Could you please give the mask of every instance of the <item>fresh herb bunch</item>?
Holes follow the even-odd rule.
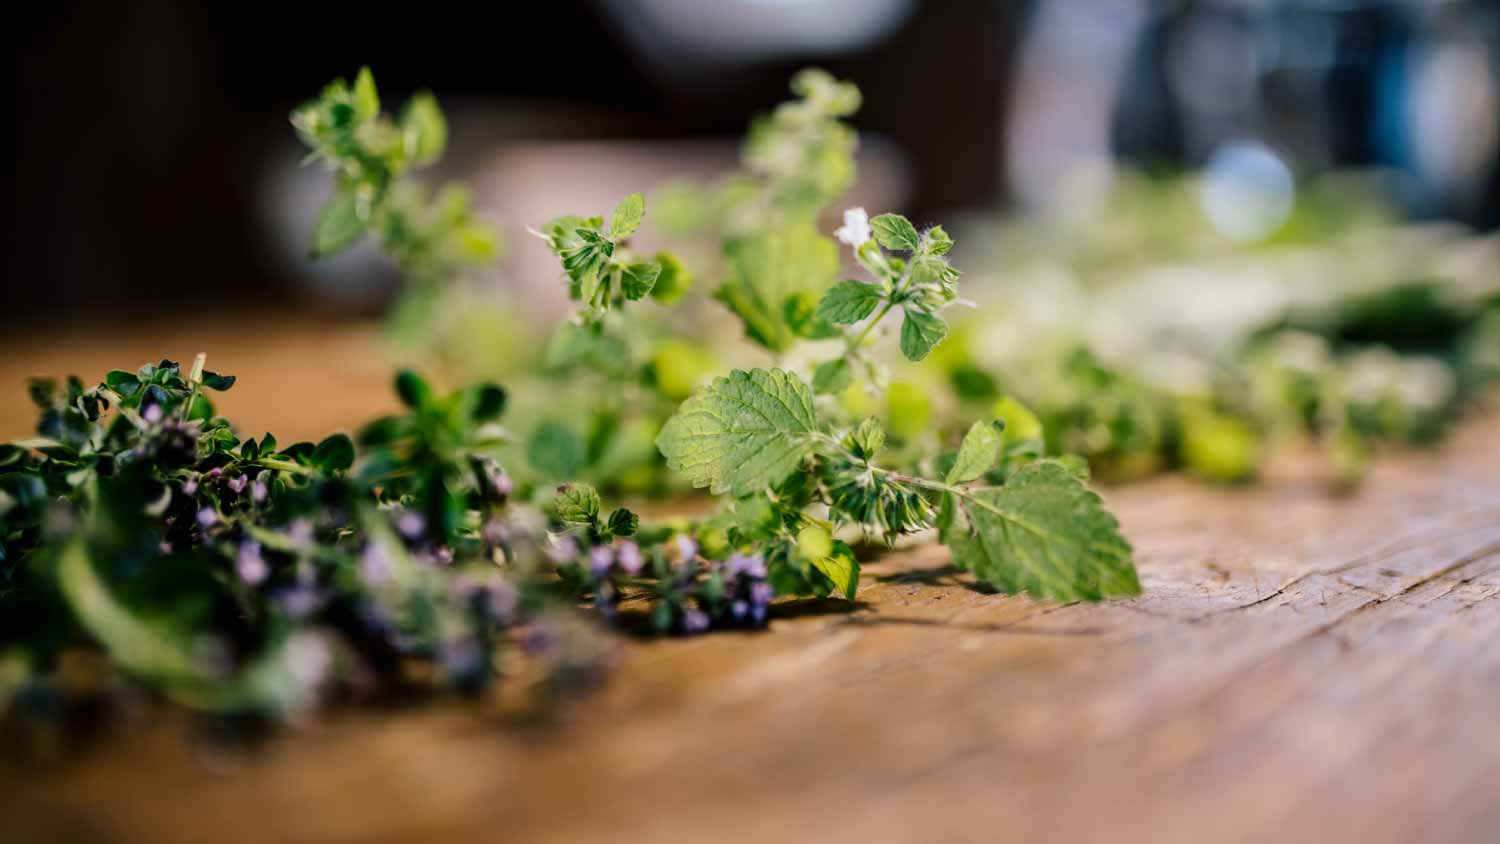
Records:
[[[763,625],[777,595],[856,596],[861,567],[851,542],[936,531],[959,565],[998,589],[1060,600],[1092,600],[1140,592],[1127,542],[1072,458],[1047,458],[1034,425],[1016,411],[973,423],[953,450],[891,450],[879,420],[853,420],[828,393],[843,380],[879,393],[885,385],[869,344],[900,311],[900,351],[913,362],[926,357],[948,332],[938,310],[956,300],[957,272],[945,257],[953,243],[940,226],[920,231],[903,217],[850,211],[839,236],[874,280],[837,283],[838,251],[817,229],[816,213],[852,180],[853,133],[839,121],[858,105],[858,91],[821,73],[806,73],[794,85],[801,98],[752,132],[745,159],[765,214],[754,226],[724,235],[732,276],[717,297],[742,318],[747,335],[777,355],[804,341],[837,341],[843,351],[812,378],[782,367],[732,371],[690,395],[654,438],[668,466],[724,499],[714,516],[651,525],[625,507],[606,508],[594,486],[564,477],[549,499],[537,483],[520,487],[500,461],[510,437],[498,423],[510,397],[498,385],[482,383],[442,395],[411,370],[394,379],[405,411],[319,442],[282,445],[272,435],[242,439],[204,393],[234,385],[196,362],[185,375],[172,361],[108,374],[99,385],[34,383],[39,436],[0,447],[0,644],[7,668],[23,663],[25,679],[4,690],[25,705],[46,701],[70,652],[101,647],[117,671],[188,705],[215,711],[286,715],[336,692],[483,687],[498,675],[504,650],[532,655],[561,683],[590,679],[602,653],[577,622],[580,613],[682,633]],[[352,87],[337,82],[293,118],[300,133],[336,171],[337,194],[318,224],[314,253],[328,255],[370,230],[402,265],[440,279],[452,270],[445,242],[468,237],[461,205],[429,239],[397,197],[407,168],[435,159],[445,131],[435,104],[419,95],[396,122],[381,116],[371,77],[363,70]],[[580,367],[608,358],[625,302],[641,300],[683,269],[670,255],[638,261],[627,248],[645,213],[644,199],[633,193],[610,217],[553,221],[542,234],[560,258],[583,317],[560,337]],[[562,439],[532,438],[527,457],[565,476]]]

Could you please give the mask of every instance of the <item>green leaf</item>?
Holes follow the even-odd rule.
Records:
[[[840,357],[820,364],[814,372],[813,381],[813,390],[819,394],[836,394],[841,392],[853,382],[853,374],[847,358]]]
[[[630,536],[635,534],[639,527],[639,517],[631,511],[625,508],[618,508],[611,513],[607,522],[610,534],[614,536]]]
[[[852,324],[870,316],[883,299],[883,293],[881,287],[852,279],[839,282],[825,293],[818,305],[818,316],[831,323],[842,325]]]
[[[618,240],[634,233],[638,228],[643,219],[645,212],[645,202],[642,194],[638,192],[629,195],[619,202],[612,212],[610,228],[610,239]]]
[[[877,241],[887,249],[903,251],[916,251],[920,244],[920,237],[916,229],[908,219],[901,215],[888,213],[874,217],[870,222],[873,233]]]
[[[943,255],[950,251],[953,245],[953,240],[941,226],[934,226],[926,232],[923,238],[922,251],[931,255]]]
[[[368,223],[358,214],[358,204],[353,193],[341,192],[333,197],[323,208],[314,229],[310,251],[313,258],[325,257],[343,251],[365,232]]]
[[[311,460],[314,464],[328,471],[347,471],[353,464],[355,457],[355,450],[353,442],[346,434],[339,433],[327,437],[318,444],[312,455]]]
[[[395,377],[395,389],[398,396],[404,404],[413,409],[421,409],[429,405],[432,400],[432,392],[430,387],[422,377],[412,370],[401,370]]]
[[[541,424],[533,434],[528,444],[527,457],[531,466],[546,478],[562,480],[574,475],[582,465],[585,457],[583,444],[580,438],[572,429],[561,423],[549,420]]]
[[[139,390],[141,385],[137,376],[133,373],[120,370],[112,370],[105,375],[105,384],[124,399],[133,395]]]
[[[472,396],[472,404],[469,411],[470,419],[476,423],[482,423],[497,418],[504,411],[507,401],[507,392],[501,387],[492,383],[482,383],[470,388]]]
[[[660,266],[660,271],[650,291],[651,297],[664,305],[670,305],[681,299],[692,286],[693,276],[673,253],[666,251],[661,251],[656,254],[654,261]]]
[[[1004,422],[997,421],[977,421],[970,427],[963,440],[953,466],[944,480],[949,484],[964,483],[975,480],[994,467],[1000,456],[1003,442]]]
[[[810,561],[813,566],[832,581],[835,588],[847,600],[853,600],[857,592],[860,573],[860,565],[852,550],[842,541],[834,540],[829,555],[811,558]]]
[[[590,485],[581,483],[568,483],[559,487],[553,501],[554,509],[559,519],[568,524],[581,525],[591,525],[597,520],[600,507],[600,498],[595,488]]]
[[[622,275],[622,291],[628,300],[637,301],[649,294],[657,282],[662,269],[660,264],[653,262],[632,264],[624,268]]]
[[[939,317],[918,310],[906,309],[900,336],[900,347],[903,354],[907,359],[914,362],[921,361],[946,336],[948,329],[946,322]]]
[[[779,484],[813,451],[813,434],[818,428],[809,387],[792,373],[777,369],[749,371],[733,370],[687,400],[664,426],[656,441],[670,468],[682,471],[695,487],[709,486],[714,494],[746,495]]]
[[[849,433],[849,441],[860,457],[869,460],[885,445],[886,434],[878,418],[872,416],[867,418]]]
[[[1131,547],[1120,533],[1117,521],[1104,507],[1100,498],[1058,461],[1041,460],[1018,469],[1004,486],[946,495],[939,519],[940,540],[952,550],[954,563],[995,588],[1011,593],[1027,592],[1034,597],[1065,601],[1097,601],[1106,597],[1139,595],[1140,587],[1131,558]]]
[[[784,227],[750,237],[726,241],[724,249],[730,268],[730,277],[714,295],[742,319],[747,337],[772,351],[786,351],[797,338],[785,321],[785,303],[791,295],[802,292],[818,296],[835,277],[839,268],[838,252],[834,243],[821,235],[811,223]]]
[[[994,404],[993,413],[1004,425],[1004,439],[1008,444],[1031,440],[1040,441],[1044,436],[1043,424],[1033,411],[1011,396],[1004,396]]]
[[[232,375],[221,375],[214,372],[205,370],[202,374],[202,384],[206,387],[218,391],[226,391],[232,387],[236,381],[236,377]]]
[[[401,117],[403,143],[407,154],[418,166],[430,164],[440,159],[445,149],[448,131],[445,118],[434,96],[429,92],[419,92],[406,104]]]
[[[368,67],[362,67],[356,77],[351,92],[351,98],[356,112],[361,119],[370,120],[379,114],[380,108],[380,102],[371,71]]]
[[[797,337],[810,340],[829,339],[838,336],[838,329],[823,319],[818,314],[814,298],[807,291],[799,291],[788,296],[783,305],[783,318],[787,327]]]

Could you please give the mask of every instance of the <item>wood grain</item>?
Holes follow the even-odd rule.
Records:
[[[866,567],[858,606],[829,602],[786,606],[765,632],[621,643],[612,680],[544,726],[501,719],[486,705],[451,702],[397,712],[344,712],[296,728],[243,756],[205,752],[177,714],[159,712],[67,762],[0,764],[0,839],[7,841],[755,841],[780,840],[947,841],[1495,841],[1500,833],[1500,417],[1471,418],[1439,451],[1385,455],[1357,496],[1332,496],[1309,455],[1293,455],[1256,488],[1216,489],[1172,476],[1106,492],[1136,550],[1145,593],[1139,600],[1062,606],[985,593],[948,568],[941,547],[903,552]]]

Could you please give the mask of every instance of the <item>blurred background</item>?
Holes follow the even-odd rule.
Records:
[[[608,0],[489,5],[431,2],[394,11],[329,4],[222,4],[145,0],[126,4],[27,4],[11,26],[17,98],[16,214],[0,327],[236,303],[350,314],[374,314],[396,293],[396,278],[369,246],[324,265],[305,261],[306,233],[328,190],[326,173],[296,166],[303,152],[285,117],[328,80],[370,64],[390,105],[422,87],[436,91],[449,117],[453,138],[440,175],[474,180],[480,205],[500,224],[511,247],[504,283],[559,287],[551,260],[523,231],[563,209],[603,209],[624,192],[682,174],[709,176],[732,167],[747,117],[786,98],[786,80],[799,66],[818,64],[863,89],[860,201],[932,221],[961,210],[1073,216],[1103,201],[1120,167],[1159,173],[1202,168],[1225,189],[1204,191],[1201,209],[1215,229],[1235,238],[1266,237],[1285,217],[1294,187],[1331,170],[1376,167],[1382,194],[1410,219],[1451,219],[1485,231],[1500,224],[1500,2],[1419,0],[942,0]]]

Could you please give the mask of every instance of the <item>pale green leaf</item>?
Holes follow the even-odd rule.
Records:
[[[842,541],[834,540],[831,544],[831,551],[825,556],[810,558],[811,564],[831,581],[838,592],[847,600],[853,600],[857,592],[860,573],[860,565],[852,550]]]
[[[847,358],[840,357],[822,363],[815,370],[813,376],[813,390],[819,394],[836,394],[841,392],[853,382],[853,374]]]
[[[757,492],[783,481],[813,449],[813,434],[818,428],[810,389],[797,376],[780,369],[746,371],[734,370],[688,399],[665,425],[656,441],[670,468],[683,472],[695,487],[709,486],[714,494],[730,493],[737,496]]]
[[[1129,544],[1120,533],[1116,519],[1105,509],[1101,499],[1063,465],[1054,460],[1041,460],[1019,469],[1004,486],[946,495],[939,520],[940,540],[951,549],[955,565],[973,572],[980,580],[1002,591],[1061,601],[1096,601],[1108,597],[1137,595],[1140,591]]]
[[[601,504],[599,495],[593,486],[581,483],[568,483],[559,487],[553,501],[554,509],[559,519],[568,524],[587,525],[593,524],[597,520]]]
[[[903,251],[916,251],[920,244],[920,237],[916,229],[908,219],[901,215],[888,213],[877,216],[870,221],[872,231],[877,241],[887,249]]]
[[[630,265],[624,268],[622,276],[622,291],[627,299],[634,301],[641,299],[650,293],[657,281],[662,269],[660,264],[653,262],[644,262]]]
[[[818,305],[818,315],[828,322],[840,325],[852,324],[870,316],[883,299],[881,287],[852,279],[848,279],[840,282],[828,290],[823,296]]]
[[[610,237],[616,240],[633,234],[639,227],[645,214],[645,202],[642,194],[637,192],[629,195],[619,202],[613,211],[611,220]]]
[[[1004,423],[997,421],[976,421],[966,433],[954,464],[945,479],[948,484],[964,483],[975,480],[991,469],[1000,457],[1003,440]]]
[[[724,247],[730,270],[730,277],[714,294],[743,321],[747,337],[773,351],[785,351],[797,338],[785,320],[785,304],[792,295],[803,292],[817,298],[837,275],[839,267],[838,252],[834,243],[821,235],[812,224],[798,224],[727,242]]]
[[[946,322],[939,317],[917,310],[906,310],[900,334],[900,347],[903,354],[907,359],[914,362],[921,361],[946,336],[948,329]]]
[[[356,112],[362,120],[369,120],[378,115],[380,108],[380,103],[371,71],[368,67],[361,67],[355,79],[351,93],[351,98]]]
[[[367,223],[359,214],[356,198],[351,193],[338,193],[323,207],[314,230],[310,250],[313,257],[324,257],[343,251],[364,233]]]
[[[446,120],[434,96],[429,92],[422,91],[414,95],[404,108],[401,118],[402,139],[407,154],[417,165],[426,165],[437,161],[442,155],[446,145],[448,130]]]

